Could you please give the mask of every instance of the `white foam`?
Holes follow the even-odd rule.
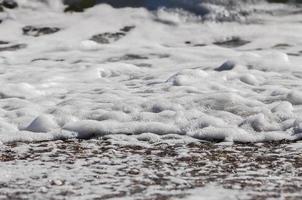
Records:
[[[28,131],[35,132],[48,132],[52,130],[58,129],[59,128],[55,121],[54,120],[51,116],[43,115],[41,116],[39,116],[31,122],[29,126],[25,129]]]
[[[178,134],[206,140],[218,140],[248,142],[256,142],[286,139],[291,140],[300,139],[300,121],[302,98],[301,71],[300,67],[302,58],[289,53],[300,53],[302,29],[295,20],[301,14],[296,14],[295,19],[284,15],[276,17],[260,12],[251,14],[249,23],[201,21],[199,17],[179,11],[167,11],[163,9],[154,13],[144,9],[127,8],[115,9],[106,5],[98,5],[82,13],[64,13],[62,4],[58,1],[50,2],[48,6],[43,3],[31,0],[20,2],[20,8],[9,11],[10,18],[1,23],[0,40],[11,42],[6,46],[25,43],[27,48],[11,51],[0,51],[0,73],[1,77],[0,100],[0,142],[8,142],[17,140],[26,141],[45,140],[70,137],[88,138],[113,134],[129,134],[139,135],[142,140],[154,141],[159,139],[153,135]],[[116,33],[126,26],[135,26],[118,40],[104,45],[89,40],[93,35],[108,32]],[[27,25],[46,26],[62,28],[57,33],[36,37],[22,35],[22,28]],[[223,41],[236,37],[249,41],[246,45],[229,48],[217,45],[217,41]],[[264,10],[279,9],[281,7],[262,4]],[[223,4],[218,4],[216,13],[225,13],[225,9],[219,10]],[[294,7],[284,6],[289,11]]]
[[[298,91],[293,91],[291,92],[287,95],[287,97],[288,101],[295,105],[299,105],[302,104],[302,92]]]
[[[188,191],[186,197],[185,195],[185,199],[190,200],[220,200],[224,199],[225,200],[229,200],[241,198],[246,198],[246,194],[245,194],[238,190],[225,189],[219,186],[213,185],[208,185],[208,186],[201,188],[196,188]],[[174,198],[177,199],[183,199],[181,198]]]
[[[241,76],[240,77],[240,81],[241,81],[247,84],[252,85],[258,85],[259,83],[259,82],[255,76],[251,74],[246,74]]]
[[[176,126],[157,122],[119,122],[110,120],[100,121],[86,120],[82,120],[84,121],[79,121],[68,124],[63,127],[64,129],[78,133],[78,137],[83,138],[88,138],[94,136],[102,136],[110,134],[136,134],[147,133],[149,132],[161,135],[166,134],[174,133],[175,134],[180,134],[181,132]]]

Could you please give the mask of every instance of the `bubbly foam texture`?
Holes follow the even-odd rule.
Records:
[[[185,135],[204,140],[248,142],[257,142],[287,139],[296,140],[301,138],[302,89],[300,80],[302,73],[300,66],[302,62],[301,56],[295,56],[301,49],[302,28],[298,25],[301,14],[295,12],[295,18],[289,15],[272,16],[264,13],[251,15],[249,19],[258,23],[250,23],[199,21],[181,12],[160,10],[152,12],[142,8],[131,8],[115,9],[107,5],[99,5],[87,10],[83,13],[62,13],[63,6],[59,1],[53,2],[47,6],[42,2],[20,1],[20,8],[7,11],[8,18],[0,25],[0,40],[7,41],[13,44],[27,44],[25,49],[0,51],[0,142],[51,140],[76,137],[88,138],[115,134],[140,135],[144,138],[150,134],[163,135],[170,134]],[[62,29],[56,33],[35,37],[22,35],[22,28],[27,25],[57,27]],[[102,44],[89,40],[93,35],[105,33],[118,33],[126,26],[136,26],[118,39],[108,44]],[[282,7],[288,13],[298,8],[282,5],[269,6],[262,2],[261,7],[268,10]],[[242,46],[236,37],[249,41]]]

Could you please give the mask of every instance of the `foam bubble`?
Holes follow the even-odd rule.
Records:
[[[27,131],[36,132],[48,132],[52,130],[55,130],[59,128],[55,121],[52,117],[53,116],[46,115],[43,115],[39,116],[32,121],[26,129]]]

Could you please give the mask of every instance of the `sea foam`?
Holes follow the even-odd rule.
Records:
[[[104,137],[115,135],[134,135],[142,140],[158,141],[158,136],[172,135],[186,138],[190,137],[202,140],[236,142],[258,142],[278,140],[296,140],[301,138],[302,88],[300,79],[302,75],[300,67],[302,60],[299,52],[302,28],[294,20],[301,15],[297,12],[294,19],[282,12],[290,13],[298,8],[285,5],[249,4],[257,10],[259,5],[273,13],[276,9],[280,15],[276,17],[261,11],[249,14],[246,22],[234,20],[227,22],[209,20],[176,10],[149,10],[142,8],[114,8],[108,5],[100,4],[81,13],[63,13],[64,6],[59,2],[49,5],[31,0],[21,3],[18,9],[4,11],[9,17],[0,24],[0,49],[0,138],[0,142],[54,140],[58,139]],[[58,27],[60,31],[34,36],[22,34],[22,28],[30,25],[40,27]],[[105,44],[91,40],[97,34],[100,41],[107,39]]]

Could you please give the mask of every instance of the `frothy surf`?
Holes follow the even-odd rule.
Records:
[[[80,13],[64,12],[65,6],[59,1],[49,1],[47,6],[44,2],[29,1],[20,1],[17,9],[5,9],[2,15],[3,21],[0,25],[0,138],[1,142],[53,140],[68,138],[88,138],[116,134],[138,135],[148,133],[152,136],[169,134],[184,135],[204,140],[246,142],[258,142],[278,140],[299,140],[302,136],[301,107],[302,103],[301,62],[301,37],[302,29],[300,23],[301,13],[297,12],[298,7],[290,5],[261,3],[261,8],[269,12],[262,12],[249,16],[250,23],[242,23],[237,21],[219,22],[215,20],[193,20],[196,16],[185,15],[178,11],[169,11],[162,9],[149,11],[143,8],[127,8],[117,9],[104,4],[99,4]],[[287,12],[276,17],[270,13],[280,13],[280,9]],[[207,12],[206,17],[210,19],[214,12]],[[216,19],[220,4],[216,2]],[[250,9],[258,4],[251,4]]]

